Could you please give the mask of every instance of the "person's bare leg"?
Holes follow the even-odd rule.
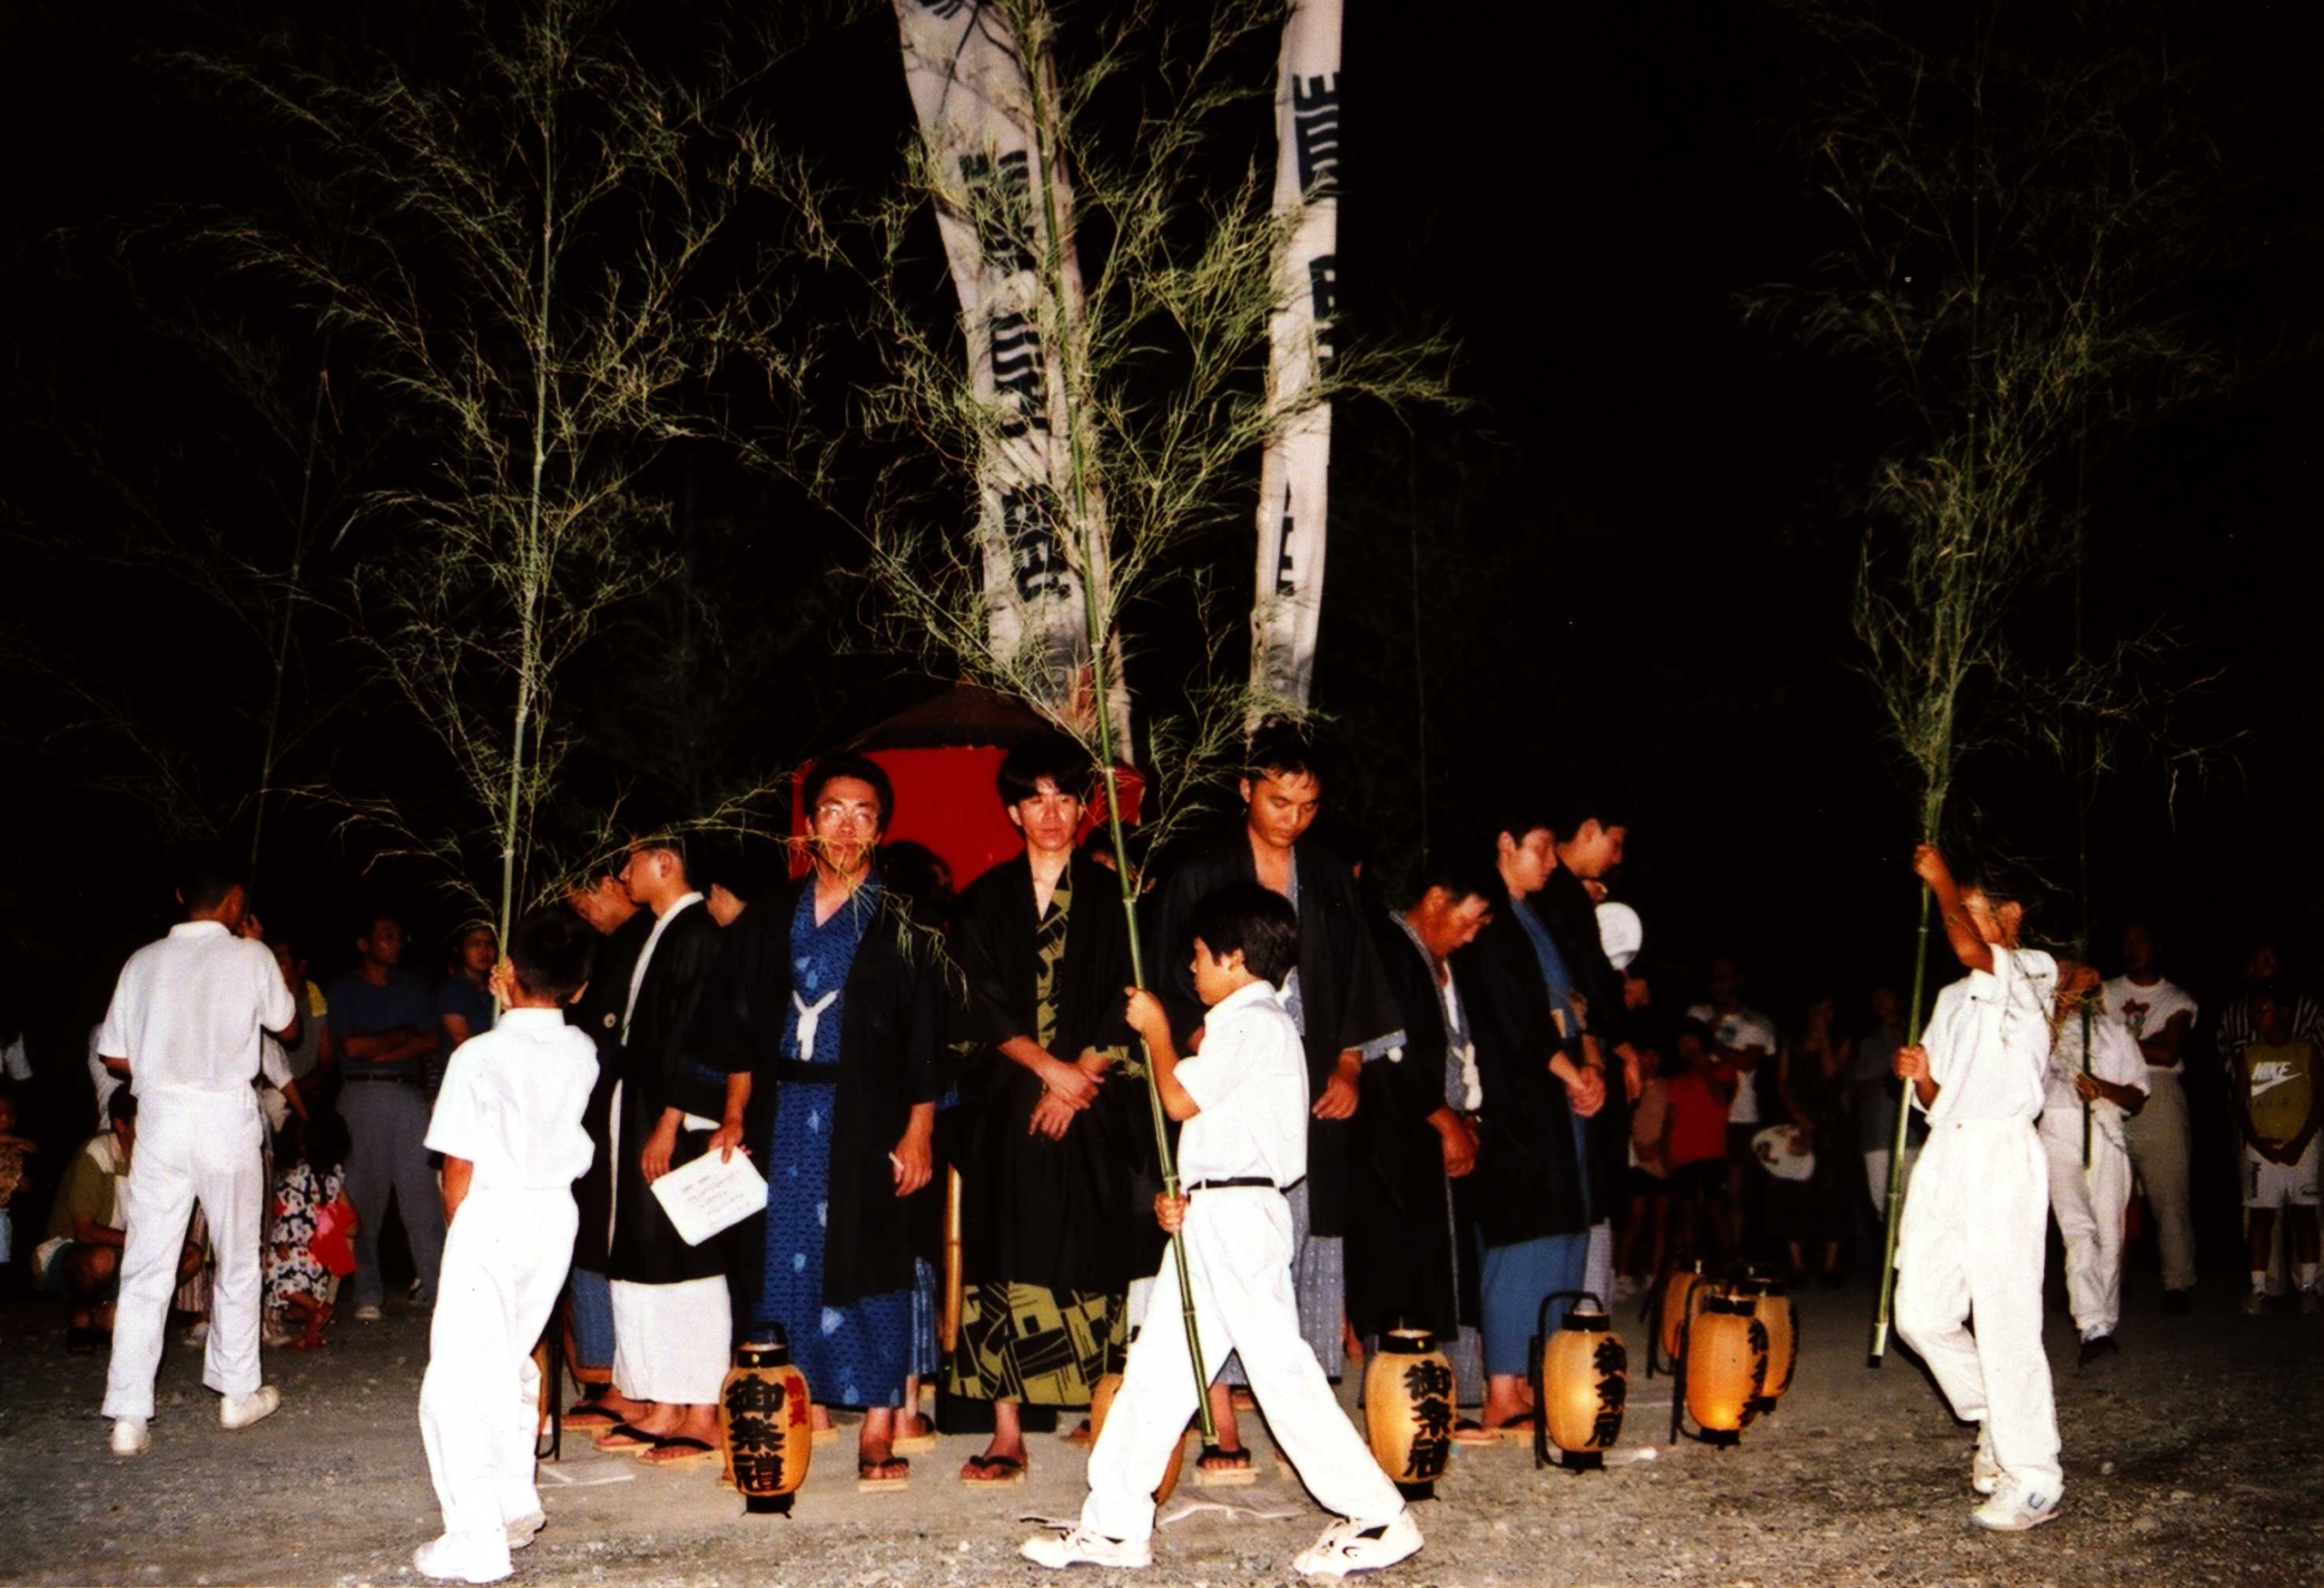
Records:
[[[1240,1438],[1238,1419],[1233,1404],[1233,1392],[1228,1385],[1215,1382],[1209,1388],[1208,1394],[1217,1434],[1216,1444],[1222,1460],[1203,1459],[1201,1465],[1212,1469],[1245,1467],[1250,1465],[1250,1457]]]
[[[896,1412],[892,1407],[867,1408],[859,1436],[859,1478],[877,1480],[908,1477],[909,1462],[893,1455],[892,1446]]]
[[[2270,1267],[2274,1223],[2274,1210],[2270,1208],[2252,1208],[2248,1210],[2248,1243],[2250,1258],[2249,1267],[2254,1277],[2252,1288],[2255,1293],[2264,1294],[2265,1278]]]
[[[921,1378],[920,1375],[912,1374],[906,1376],[902,1404],[898,1412],[894,1433],[896,1438],[921,1437],[932,1431],[930,1420],[920,1412]]]
[[[622,1394],[609,1382],[595,1397],[596,1402],[621,1421],[635,1425],[638,1418],[650,1415],[655,1410],[655,1403],[638,1400]]]
[[[1512,1418],[1529,1415],[1532,1410],[1530,1386],[1523,1375],[1492,1374],[1487,1376],[1486,1393],[1481,1420],[1488,1430],[1497,1430]]]
[[[996,1400],[993,1404],[994,1430],[991,1438],[980,1457],[972,1459],[963,1466],[962,1476],[973,1480],[980,1475],[980,1463],[988,1465],[996,1459],[1006,1459],[1017,1463],[1020,1468],[1029,1467],[1029,1456],[1022,1432],[1022,1421],[1019,1404],[1012,1400]]]

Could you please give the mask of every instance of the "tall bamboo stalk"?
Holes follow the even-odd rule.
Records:
[[[1869,1359],[1876,1365],[1882,1360],[1891,1323],[1907,1145],[1913,1102],[1911,1082],[1900,1082],[1900,1099],[1888,1169],[1882,1279]],[[1934,893],[1925,884],[1921,890],[1915,968],[1905,1035],[1907,1044],[1919,1041],[1925,1003],[1929,932]]]
[[[1032,176],[1044,207],[1046,240],[1041,258],[1045,293],[1051,309],[1053,343],[1059,350],[1067,411],[1068,478],[1089,655],[1091,712],[1106,797],[1108,826],[1127,930],[1133,983],[1143,990],[1147,985],[1137,908],[1137,880],[1129,860],[1122,815],[1108,663],[1112,626],[1108,609],[1110,596],[1096,575],[1105,564],[1092,542],[1079,377],[1083,353],[1065,289],[1062,226],[1052,174],[1058,149],[1041,63],[1041,41],[1033,29],[1029,7],[1012,6],[1012,31],[1022,56],[1039,169]],[[1181,1317],[1196,1385],[1196,1416],[1205,1443],[1216,1442],[1217,1432],[1208,1396],[1209,1376],[1202,1348],[1183,1236],[1173,1235],[1169,1246],[1179,1289]],[[1181,1193],[1152,1052],[1140,1038],[1147,1095],[1165,1197],[1175,1198]]]

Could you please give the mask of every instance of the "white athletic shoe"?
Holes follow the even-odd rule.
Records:
[[[2055,1493],[2036,1494],[2010,1484],[1995,1494],[1972,1514],[1971,1521],[1978,1527],[1990,1531],[2004,1533],[2024,1532],[2054,1520],[2058,1514],[2062,1495]]]
[[[528,1547],[534,1541],[535,1535],[546,1526],[547,1518],[543,1512],[537,1510],[506,1523],[505,1531],[508,1548],[513,1551]]]
[[[1365,1525],[1344,1517],[1328,1526],[1316,1543],[1295,1557],[1294,1567],[1303,1574],[1343,1577],[1352,1573],[1386,1568],[1410,1557],[1422,1548],[1424,1540],[1407,1509],[1384,1524]]]
[[[1151,1542],[1114,1540],[1078,1526],[1070,1530],[1037,1535],[1023,1542],[1019,1552],[1024,1558],[1046,1568],[1057,1569],[1085,1563],[1120,1569],[1144,1569],[1152,1565]]]
[[[361,1323],[369,1323],[380,1321],[383,1316],[379,1304],[372,1303],[360,1305],[356,1307],[353,1315],[356,1321]]]
[[[272,1415],[281,1406],[281,1391],[274,1386],[263,1386],[248,1396],[227,1396],[221,1399],[219,1416],[221,1426],[230,1432],[245,1428]]]
[[[110,1451],[115,1456],[132,1456],[144,1453],[151,1446],[146,1419],[135,1417],[123,1417],[113,1420],[110,1436]]]
[[[496,1550],[490,1534],[479,1539],[468,1534],[458,1539],[447,1534],[418,1548],[411,1560],[415,1569],[430,1579],[480,1584],[499,1581],[512,1574],[513,1568],[504,1549]]]
[[[1993,1496],[2001,1487],[2002,1471],[1994,1454],[1988,1425],[1980,1423],[1972,1470],[1972,1487],[1979,1495]]]

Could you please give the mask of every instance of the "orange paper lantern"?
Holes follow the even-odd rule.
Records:
[[[1406,1327],[1387,1331],[1367,1367],[1364,1388],[1367,1439],[1376,1460],[1407,1499],[1429,1498],[1450,1461],[1457,1391],[1452,1369],[1430,1330]]]
[[[1569,1310],[1560,1327],[1545,1337],[1536,1336],[1537,1465],[1546,1459],[1546,1445],[1554,1445],[1560,1452],[1560,1465],[1578,1470],[1602,1466],[1604,1453],[1619,1440],[1627,1397],[1627,1351],[1596,1297],[1586,1294]],[[1544,1323],[1551,1301],[1543,1302]]]
[[[1754,1408],[1755,1412],[1769,1411],[1790,1387],[1797,1367],[1799,1338],[1797,1301],[1781,1280],[1768,1276],[1753,1276],[1737,1283],[1735,1293],[1758,1299],[1757,1317],[1765,1326],[1768,1340],[1768,1363],[1766,1386]]]
[[[809,1387],[801,1371],[792,1363],[784,1336],[775,1327],[765,1337],[736,1346],[734,1363],[720,1393],[718,1420],[725,1464],[751,1514],[789,1514],[793,1496],[807,1476],[812,1445]]]
[[[1731,1444],[1751,1415],[1766,1385],[1769,1357],[1767,1328],[1757,1316],[1758,1301],[1753,1297],[1714,1295],[1705,1301],[1700,1314],[1689,1322],[1681,1346],[1684,1407],[1704,1435],[1715,1443]]]
[[[1659,1316],[1659,1341],[1665,1364],[1675,1364],[1680,1348],[1681,1335],[1690,1317],[1699,1312],[1702,1304],[1716,1289],[1715,1284],[1703,1271],[1703,1265],[1698,1260],[1690,1270],[1674,1272],[1665,1277]]]

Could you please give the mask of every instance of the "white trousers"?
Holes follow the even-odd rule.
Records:
[[[2057,1496],[2063,1490],[2052,1378],[2042,1339],[2044,1246],[2049,1209],[2047,1160],[2031,1121],[1950,1123],[1933,1129],[1914,1172],[1902,1218],[1895,1307],[1898,1336],[1924,1359],[1959,1418],[1985,1424],[2005,1479],[2032,1494]]]
[[[715,1405],[730,1362],[732,1341],[732,1303],[726,1277],[717,1277],[661,1285],[613,1279],[609,1285],[615,1324],[615,1351],[612,1376],[620,1394],[635,1400],[686,1406]]]
[[[430,1356],[420,1390],[419,1410],[423,1442],[446,1532],[479,1557],[497,1564],[507,1559],[506,1524],[541,1509],[535,1477],[540,1381],[531,1354],[556,1304],[569,1266],[577,1219],[570,1189],[490,1189],[473,1191],[462,1203],[447,1233],[431,1327]]]
[[[1301,1335],[1292,1281],[1294,1241],[1290,1212],[1282,1194],[1265,1188],[1232,1188],[1194,1192],[1183,1232],[1207,1384],[1229,1351],[1237,1353],[1274,1437],[1315,1499],[1325,1508],[1369,1526],[1390,1522],[1404,1509],[1401,1497],[1341,1408],[1315,1354]],[[1175,1260],[1166,1257],[1155,1281],[1145,1325],[1128,1356],[1122,1386],[1087,1465],[1090,1488],[1082,1511],[1082,1524],[1103,1536],[1128,1541],[1147,1539],[1154,1526],[1153,1494],[1197,1405],[1184,1327]]]
[[[2083,1164],[2083,1115],[2080,1109],[2045,1112],[2040,1132],[2048,1162],[2051,1207],[2063,1243],[2066,1282],[2073,1318],[2083,1340],[2113,1334],[2118,1323],[2125,1218],[2133,1176],[2128,1153],[2093,1119],[2091,1131],[2089,1168]]]
[[[2190,1290],[2196,1283],[2189,1165],[2190,1142],[2185,1096],[2175,1071],[2149,1069],[2150,1093],[2145,1106],[2123,1123],[2132,1164],[2145,1190],[2155,1220],[2162,1283],[2166,1290]]]
[[[261,1387],[261,1218],[266,1194],[261,1154],[262,1126],[252,1090],[220,1093],[156,1088],[140,1094],[137,1140],[123,1197],[125,1238],[103,1415],[150,1419],[154,1409],[154,1383],[181,1250],[196,1203],[204,1210],[218,1258],[202,1382],[222,1394],[242,1396]]]

